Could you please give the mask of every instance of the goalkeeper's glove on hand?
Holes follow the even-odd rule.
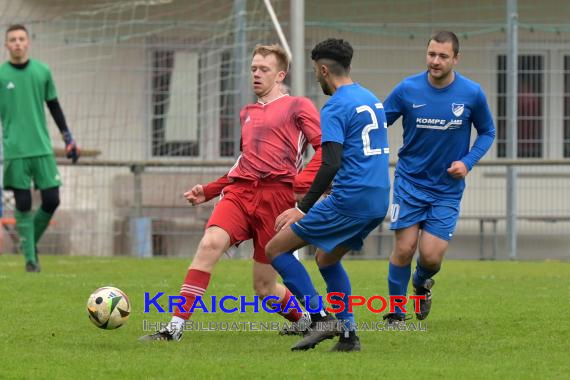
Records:
[[[76,142],[75,141],[70,131],[67,131],[62,134],[65,145],[66,156],[69,160],[70,158],[74,164],[77,162],[80,156],[80,149]]]

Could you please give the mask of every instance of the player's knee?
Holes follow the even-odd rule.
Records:
[[[329,263],[327,259],[327,255],[319,251],[317,251],[315,255],[315,260],[317,264],[318,267],[321,268],[331,264],[332,263]]]
[[[58,187],[47,189],[41,191],[42,204],[41,205],[42,210],[49,214],[53,214],[56,210],[60,204],[60,200],[59,189]]]
[[[18,189],[13,191],[15,200],[15,207],[18,211],[23,212],[27,212],[31,210],[32,206],[32,200],[31,191],[29,190],[20,190]]]
[[[441,264],[442,257],[439,256],[441,255],[431,254],[433,255],[428,254],[424,254],[422,253],[420,257],[420,261],[422,266],[428,269],[436,271],[439,271]]]
[[[413,257],[416,251],[418,246],[417,241],[400,240],[396,242],[396,244],[394,248],[394,252],[393,254],[400,258],[404,258]]]
[[[278,253],[275,248],[276,248],[275,243],[274,245],[272,240],[270,241],[269,241],[265,247],[265,254],[267,258],[270,262],[276,257]]]
[[[60,201],[59,196],[56,198],[51,198],[47,201],[42,202],[41,208],[46,212],[50,214],[53,214],[56,210],[60,204]]]
[[[271,295],[274,294],[275,282],[262,280],[256,280],[253,285],[255,294],[262,300]]]
[[[214,236],[209,234],[205,234],[201,240],[199,244],[198,251],[206,254],[214,252],[218,253],[224,250],[224,243]]]

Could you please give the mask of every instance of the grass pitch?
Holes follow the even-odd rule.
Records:
[[[257,331],[241,332],[187,332],[180,343],[164,342],[141,343],[136,339],[143,334],[143,321],[169,321],[168,314],[143,313],[144,292],[177,294],[190,260],[168,259],[137,260],[128,258],[41,256],[42,274],[24,273],[22,257],[3,255],[0,260],[0,379],[76,379],[99,378],[109,379],[280,378],[336,378],[343,377],[392,379],[462,378],[567,378],[570,367],[570,262],[501,262],[447,261],[435,280],[433,309],[427,321],[427,331],[369,331],[360,333],[363,351],[359,353],[328,353],[333,341],[322,342],[316,349],[305,352],[292,352],[288,349],[297,341],[298,337],[279,337],[276,332]],[[133,306],[131,318],[124,327],[113,331],[99,330],[88,319],[85,304],[90,293],[97,288],[106,285],[118,286],[128,294]],[[251,262],[224,260],[217,266],[207,295],[246,295],[252,297]],[[346,261],[345,266],[351,277],[354,293],[369,296],[376,294],[387,296],[387,261]],[[265,314],[205,314],[198,312],[192,317],[195,322],[281,321],[280,316]],[[382,317],[361,308],[356,311],[356,321],[373,323]],[[307,261],[307,266],[319,290],[324,293],[324,285],[314,263]]]

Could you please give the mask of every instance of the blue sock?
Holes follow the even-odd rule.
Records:
[[[402,267],[394,265],[390,261],[389,266],[388,280],[389,294],[391,296],[407,296],[407,289],[411,274],[411,264]],[[404,314],[399,307],[395,307],[395,313],[402,315]]]
[[[418,257],[416,268],[413,277],[413,284],[416,286],[423,286],[426,280],[431,278],[440,271],[440,267],[439,265],[436,270],[427,268],[426,267],[421,265],[420,260]]]
[[[353,294],[349,278],[340,261],[336,263],[319,269],[327,285],[327,292],[338,292],[346,294],[342,299],[346,308],[337,314],[336,318],[344,323],[344,327],[343,331],[347,331],[354,330],[354,325],[355,321],[353,313],[348,311],[348,296]],[[339,299],[341,298],[336,296],[332,299]]]
[[[302,263],[295,258],[292,254],[292,252],[286,252],[276,257],[271,264],[281,276],[286,287],[295,295],[297,299],[302,300],[307,296],[309,297],[308,311],[312,313],[319,313],[322,309],[322,302],[314,286],[308,273]]]

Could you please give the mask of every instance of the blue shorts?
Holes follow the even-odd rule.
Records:
[[[394,181],[393,190],[393,199],[391,209],[391,230],[398,230],[419,224],[420,228],[439,238],[447,241],[451,240],[456,226],[460,211],[460,199],[440,199],[419,188],[401,176],[397,176]]]
[[[384,217],[374,218],[357,218],[348,216],[338,213],[334,207],[326,199],[315,204],[301,220],[291,226],[293,232],[305,241],[321,249],[327,253],[332,252],[336,247],[341,246],[354,250],[361,250],[364,240],[370,232],[380,224]]]

